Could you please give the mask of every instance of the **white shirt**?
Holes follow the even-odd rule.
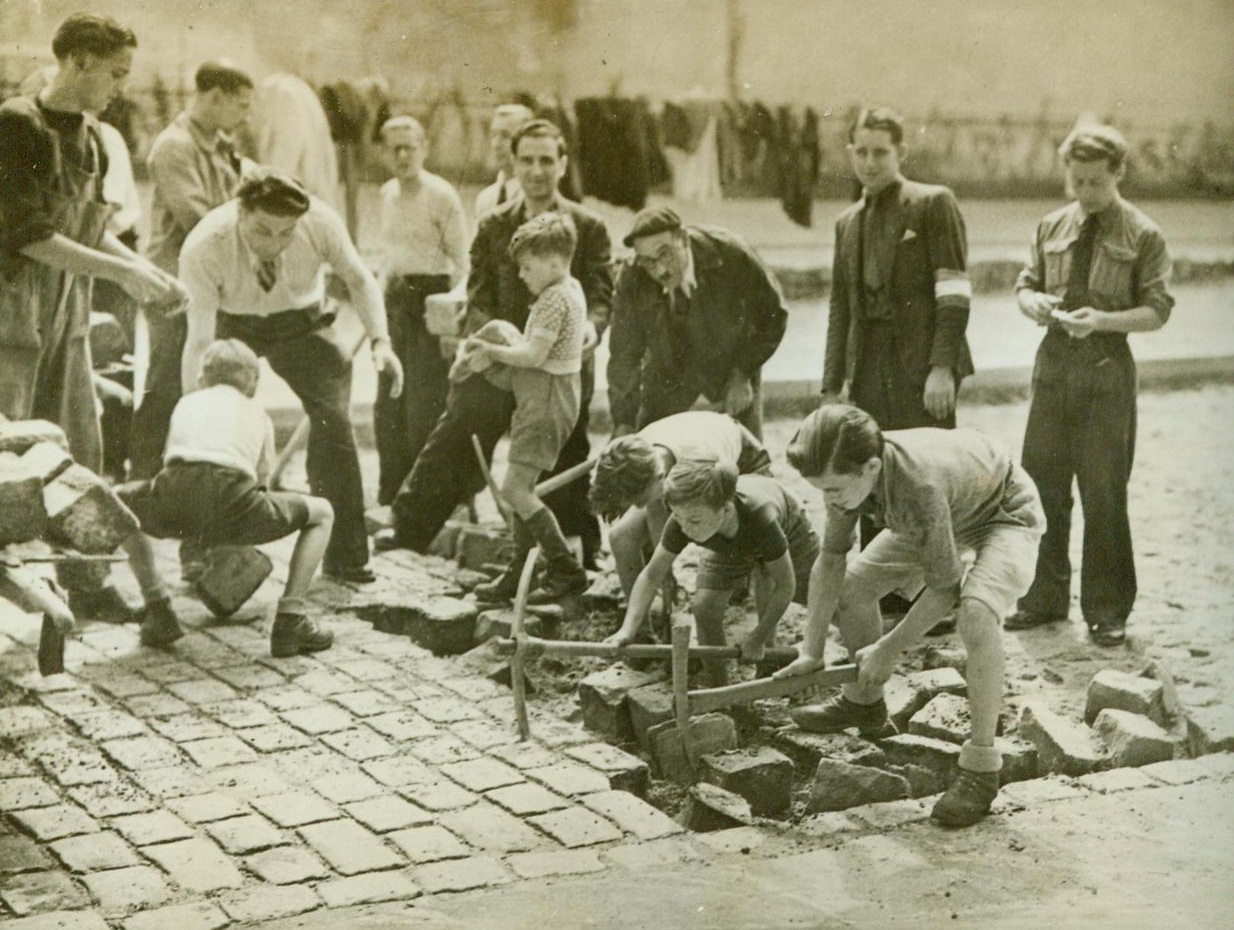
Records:
[[[140,197],[134,178],[130,154],[123,136],[113,125],[99,121],[98,125],[108,160],[108,167],[103,182],[104,197],[107,202],[116,205],[119,209],[108,219],[108,230],[118,235],[136,228],[140,221],[142,212]]]
[[[274,458],[274,434],[272,422],[261,403],[229,385],[221,384],[199,389],[183,396],[173,411],[164,458],[165,465],[177,461],[213,464],[240,470],[258,482],[263,480]]]
[[[500,205],[511,200],[522,191],[517,178],[512,176],[508,177],[501,170],[495,182],[480,191],[476,198],[475,205],[475,217],[479,217]],[[505,197],[501,196],[504,189]]]
[[[692,460],[712,460],[727,463],[736,468],[743,454],[743,427],[729,415],[710,411],[687,411],[654,421],[639,431],[637,435],[652,445],[668,449],[677,462]]]
[[[467,224],[457,191],[444,178],[422,170],[418,188],[410,194],[397,177],[383,184],[380,190],[381,270],[383,275],[449,275],[452,286],[466,275],[469,265]]]

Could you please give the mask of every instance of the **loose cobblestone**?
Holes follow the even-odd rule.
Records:
[[[344,876],[396,867],[403,864],[403,859],[383,843],[377,836],[352,820],[338,820],[299,828],[299,834],[336,870]]]
[[[421,895],[421,890],[408,877],[398,872],[381,872],[354,876],[322,882],[315,888],[329,908],[335,908],[374,903],[412,899]]]

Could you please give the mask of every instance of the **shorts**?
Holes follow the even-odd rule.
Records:
[[[972,598],[984,604],[1001,620],[1014,613],[1018,601],[1028,590],[1034,578],[1041,528],[1009,524],[990,524],[978,531],[956,538],[956,545],[965,563],[971,562],[961,582],[960,598]],[[848,564],[845,585],[860,584],[864,593],[876,599],[896,589],[914,597],[924,586],[924,575],[918,546],[901,536],[884,530]]]
[[[208,463],[174,462],[164,467],[152,480],[130,483],[117,489],[117,493],[138,518],[143,532],[153,537],[190,540],[206,547],[221,545],[256,545],[280,539],[304,528],[309,522],[309,507],[303,495],[289,492],[271,492],[261,487],[249,476],[239,470]]]
[[[515,408],[511,422],[508,461],[549,472],[556,464],[559,454],[577,424],[581,402],[581,374],[557,375],[538,369],[511,367]]]
[[[790,515],[785,532],[788,543],[788,550],[794,568],[795,582],[794,603],[806,605],[810,573],[820,553],[819,540],[803,510],[798,508]],[[704,548],[697,574],[696,587],[701,590],[731,591],[745,583],[750,573],[759,563],[752,558],[732,558]]]

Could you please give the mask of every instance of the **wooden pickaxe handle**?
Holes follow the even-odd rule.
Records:
[[[756,700],[783,697],[814,687],[829,687],[857,681],[857,666],[853,663],[816,670],[805,674],[780,678],[764,678],[717,688],[689,691],[690,712],[699,714],[740,703],[748,703]]]

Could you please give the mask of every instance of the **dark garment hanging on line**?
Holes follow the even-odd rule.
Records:
[[[579,126],[579,158],[585,193],[612,204],[638,210],[645,205],[650,185],[650,121],[643,101],[608,97],[604,98],[584,98],[576,101],[575,108]]]

